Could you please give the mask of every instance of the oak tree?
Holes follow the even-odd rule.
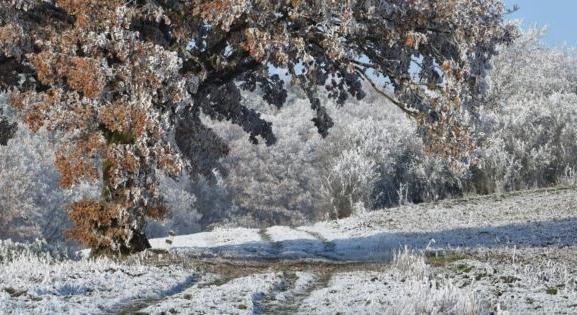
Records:
[[[55,164],[61,175],[60,186],[70,187],[86,180],[101,182],[101,199],[80,200],[71,205],[69,215],[75,225],[68,235],[93,248],[129,253],[150,247],[143,231],[146,217],[161,219],[167,212],[156,186],[159,172],[175,176],[186,170],[196,176],[210,176],[219,159],[228,152],[226,144],[201,122],[200,114],[241,125],[254,143],[262,141],[271,146],[276,141],[270,123],[262,119],[258,113],[242,106],[243,90],[258,91],[268,103],[282,107],[287,97],[285,81],[275,69],[287,71],[292,84],[299,86],[310,101],[312,121],[321,135],[325,136],[333,124],[318,95],[324,92],[343,105],[349,97],[363,98],[365,85],[370,87],[418,121],[428,150],[452,157],[461,156],[472,148],[463,113],[473,110],[480,101],[485,85],[484,79],[497,44],[509,42],[515,35],[515,28],[503,22],[504,6],[496,0],[106,0],[0,0],[0,87],[8,92],[9,103],[31,131],[47,128],[62,140],[55,157]]]

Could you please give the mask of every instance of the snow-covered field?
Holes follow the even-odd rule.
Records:
[[[39,246],[27,248],[8,242],[0,243],[0,314],[92,313],[283,314],[399,314],[432,313],[475,314],[479,313],[544,314],[577,312],[577,191],[570,189],[552,189],[499,196],[474,197],[431,204],[413,205],[373,212],[347,219],[301,227],[273,227],[265,229],[219,229],[209,232],[151,240],[154,250],[120,261],[66,257],[49,254]]]

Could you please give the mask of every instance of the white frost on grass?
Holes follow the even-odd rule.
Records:
[[[193,286],[181,293],[169,299],[143,309],[142,312],[153,314],[165,314],[171,312],[178,311],[193,314],[253,314],[259,312],[260,303],[263,298],[271,294],[283,284],[283,279],[279,273],[266,273],[262,274],[256,274],[245,277],[241,277],[220,283],[197,285]]]
[[[0,264],[0,313],[52,314],[57,313],[105,313],[121,308],[135,300],[146,299],[152,299],[173,294],[175,289],[194,280],[190,273],[177,266],[164,267],[160,268],[137,264],[128,265],[105,259],[75,261],[71,260],[57,261],[41,257],[24,256]]]
[[[342,273],[335,275],[327,287],[313,292],[304,302],[299,309],[299,314],[439,314],[480,314],[480,307],[473,293],[466,289],[459,289],[450,283],[444,283],[437,287],[437,283],[424,280],[408,279],[399,279],[392,273],[367,272],[360,271]]]
[[[529,314],[533,313],[554,314],[574,313],[577,309],[577,246],[566,247],[506,249],[479,249],[469,252],[466,256],[471,258],[457,261],[438,271],[442,277],[450,277],[458,285],[475,291],[485,304],[497,306],[502,310],[517,314]]]
[[[396,255],[392,264],[379,271],[359,271],[336,273],[326,287],[313,291],[308,298],[304,300],[298,311],[299,314],[452,314],[479,314],[482,310],[479,302],[472,290],[457,288],[449,279],[435,279],[430,269],[425,263],[423,256],[406,249]]]
[[[522,247],[557,245],[571,245],[576,243],[574,231],[577,227],[577,216],[574,211],[577,204],[577,193],[573,190],[554,190],[521,193],[504,196],[477,197],[422,205],[411,205],[364,214],[336,221],[322,222],[312,225],[295,228],[283,227],[272,227],[265,230],[249,229],[220,229],[210,232],[174,237],[171,244],[166,242],[167,238],[151,240],[153,248],[167,249],[193,257],[284,259],[318,258],[342,261],[369,261],[386,262],[391,260],[394,252],[406,246],[419,249],[431,247],[438,249],[471,248],[503,248],[515,246]]]
[[[142,262],[117,262],[109,260],[79,260],[53,256],[43,243],[24,246],[0,241],[0,313],[111,313],[125,310],[137,311],[143,308],[154,313],[177,311],[183,313],[283,313],[323,314],[340,312],[346,314],[383,313],[447,313],[462,314],[505,310],[514,313],[571,313],[577,310],[577,225],[577,195],[575,190],[557,190],[473,198],[423,205],[412,205],[365,214],[347,219],[296,228],[276,227],[265,229],[219,229],[209,232],[170,238],[151,240],[153,247],[170,251],[158,255],[158,261],[144,254]],[[169,262],[173,266],[155,267],[154,263]],[[213,270],[219,274],[205,274],[203,267]],[[232,270],[226,259],[235,260]]]

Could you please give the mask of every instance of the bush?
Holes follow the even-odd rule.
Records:
[[[576,168],[577,164],[577,70],[577,59],[573,51],[557,49],[548,49],[541,46],[539,42],[542,30],[530,30],[511,46],[501,49],[501,53],[493,62],[494,69],[490,77],[491,86],[486,107],[481,112],[483,119],[480,129],[482,146],[478,154],[478,165],[472,168],[476,193],[487,193],[550,186],[564,183]]]
[[[96,187],[85,185],[78,185],[74,190],[66,191],[59,188],[58,184],[59,176],[53,165],[53,150],[44,133],[32,135],[21,127],[14,138],[9,141],[7,146],[0,147],[0,211],[0,238],[11,238],[19,240],[28,240],[36,238],[44,238],[51,242],[64,240],[62,232],[70,226],[65,210],[66,205],[77,197],[98,193]]]
[[[70,225],[65,210],[66,205],[77,197],[97,193],[96,187],[85,185],[79,185],[70,191],[64,191],[58,187],[59,174],[53,167],[54,145],[44,131],[32,135],[25,127],[19,126],[13,138],[8,141],[6,146],[0,146],[0,239],[11,238],[17,240],[32,240],[36,238],[43,238],[50,242],[64,241],[63,232]]]
[[[52,246],[45,241],[47,240],[41,240],[37,239],[33,241],[25,243],[20,243],[9,240],[0,240],[0,265],[22,260],[38,260],[50,263],[67,259],[71,259],[75,260],[81,257],[74,251],[70,250],[70,248]]]

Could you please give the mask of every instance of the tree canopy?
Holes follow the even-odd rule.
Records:
[[[503,22],[504,6],[497,0],[208,0],[0,0],[0,88],[8,92],[9,103],[32,132],[46,127],[62,141],[54,159],[62,187],[70,187],[86,180],[102,182],[102,198],[81,200],[71,205],[70,216],[75,225],[68,235],[91,247],[126,252],[142,250],[148,246],[143,230],[146,217],[161,218],[167,213],[156,187],[159,171],[175,176],[184,171],[197,175],[211,176],[211,170],[218,166],[218,159],[228,152],[227,144],[201,122],[200,114],[241,125],[253,143],[275,144],[271,125],[256,112],[242,106],[243,90],[256,91],[270,104],[281,107],[287,99],[287,82],[279,73],[286,71],[291,84],[299,86],[310,101],[312,121],[321,135],[326,136],[333,123],[320,100],[319,93],[326,93],[343,105],[349,97],[363,98],[365,86],[376,89],[380,95],[417,120],[429,151],[457,158],[473,148],[462,113],[475,109],[481,100],[485,87],[485,77],[497,45],[510,42],[516,35],[516,28]]]

